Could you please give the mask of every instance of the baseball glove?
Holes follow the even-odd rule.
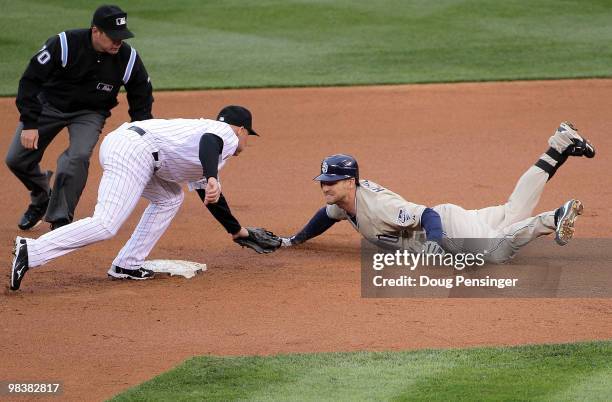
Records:
[[[280,247],[282,242],[280,237],[277,236],[273,233],[263,228],[255,228],[251,227],[245,229],[249,232],[249,237],[242,237],[234,239],[235,242],[243,247],[247,247],[252,249],[259,253],[271,253],[275,251]]]

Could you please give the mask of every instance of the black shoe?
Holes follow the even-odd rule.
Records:
[[[50,228],[52,231],[60,227],[67,225],[72,222],[65,220],[61,220],[59,221],[51,222],[50,224]]]
[[[14,291],[19,290],[21,282],[25,274],[29,270],[28,261],[27,244],[25,239],[21,237],[17,236],[15,241],[14,258],[12,264],[10,284],[10,289]]]
[[[49,191],[48,197],[46,202],[38,205],[30,204],[17,226],[22,230],[29,230],[37,226],[41,221],[45,214],[49,204],[49,200],[51,192]],[[45,174],[49,183],[54,171],[48,170]]]
[[[113,265],[107,272],[108,276],[115,279],[122,279],[145,280],[150,279],[154,277],[154,271],[146,269],[141,267],[137,269],[127,269],[119,267]]]
[[[46,212],[49,203],[48,199],[44,204],[38,205],[30,204],[28,208],[25,212],[18,224],[19,229],[24,230],[29,230],[35,227],[40,223]]]
[[[595,149],[591,143],[588,140],[584,139],[582,140],[573,140],[573,145],[569,146],[567,151],[570,156],[584,156],[588,158],[593,158],[595,155]]]

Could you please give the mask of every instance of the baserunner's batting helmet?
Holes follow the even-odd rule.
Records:
[[[337,154],[326,157],[321,164],[321,174],[314,178],[313,180],[324,182],[334,182],[354,178],[357,186],[359,183],[359,170],[357,162],[355,158],[346,154]]]

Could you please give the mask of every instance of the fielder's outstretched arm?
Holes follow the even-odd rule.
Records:
[[[281,239],[273,233],[262,228],[244,228],[233,215],[217,181],[218,173],[218,161],[223,149],[223,142],[220,137],[207,133],[201,137],[199,147],[199,156],[203,169],[203,175],[207,181],[205,189],[198,189],[197,193],[208,209],[215,218],[233,238],[234,242],[243,247],[247,247],[252,249],[259,253],[272,253],[280,247],[281,243]]]
[[[211,203],[205,205],[209,211],[215,218],[225,229],[228,233],[234,235],[240,232],[242,227],[238,221],[233,215],[226,200],[222,194],[221,194],[218,201],[215,204]],[[202,201],[204,202],[205,196],[205,191],[198,188],[197,192]]]
[[[315,213],[315,214],[302,230],[295,235],[291,237],[283,239],[283,246],[288,246],[300,244],[323,233],[336,223],[340,221],[330,218],[327,214],[326,207],[323,207]]]
[[[215,134],[207,133],[201,137],[199,147],[199,158],[202,164],[204,177],[211,183],[216,181],[218,174],[218,160],[223,148],[223,140]],[[197,192],[202,201],[205,203],[207,208],[219,223],[224,227],[227,232],[233,236],[239,235],[243,228],[238,221],[233,215],[226,200],[220,191],[217,201],[212,202],[206,198],[206,191],[198,188]],[[217,184],[216,191],[220,190]]]

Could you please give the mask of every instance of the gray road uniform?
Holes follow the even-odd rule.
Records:
[[[431,208],[407,201],[395,193],[367,180],[360,180],[360,186],[356,186],[356,216],[351,216],[335,204],[329,205],[319,210],[303,230],[291,238],[292,244],[298,244],[322,233],[338,221],[347,220],[368,241],[383,248],[397,248],[417,252],[422,251],[423,241],[434,241],[440,244],[446,252],[457,253],[483,253],[486,261],[500,263],[512,258],[518,249],[539,236],[554,233],[556,226],[555,211],[548,211],[533,217],[529,217],[539,199],[548,177],[546,173],[536,167],[532,167],[522,176],[509,200],[504,204],[477,210],[467,210],[457,205],[447,204],[438,205]]]
[[[502,204],[480,209],[468,210],[454,204],[441,204],[431,208],[411,202],[373,182],[359,179],[357,162],[351,155],[339,154],[328,157],[321,163],[321,174],[314,179],[325,184],[355,178],[355,216],[351,216],[347,211],[334,204],[321,208],[301,231],[291,237],[283,239],[283,246],[297,245],[321,234],[340,220],[347,220],[367,241],[383,247],[392,247],[417,252],[431,250],[428,246],[435,242],[435,252],[464,253],[482,253],[486,262],[503,263],[512,258],[519,249],[538,237],[554,233],[556,242],[564,246],[573,235],[575,218],[582,213],[582,203],[577,200],[570,200],[557,209],[532,216],[547,182],[570,156],[585,156],[591,159],[595,154],[594,147],[569,123],[563,122],[549,140],[549,149],[521,176],[508,200]]]
[[[404,249],[414,249],[420,247],[418,234],[423,233],[423,229],[421,225],[421,217],[427,207],[407,201],[399,195],[369,180],[361,180],[360,185],[356,189],[356,217],[352,217],[344,210],[334,204],[325,207],[326,216],[335,221],[348,220],[355,229],[366,239],[372,243],[384,247],[398,247]]]

